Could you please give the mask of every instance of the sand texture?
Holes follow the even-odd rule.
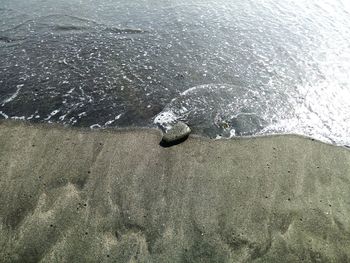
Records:
[[[0,129],[0,262],[223,262],[350,262],[350,150],[329,145],[298,136],[281,136],[213,141],[192,136],[182,144],[167,148],[160,147],[161,133],[155,130],[128,130],[99,132],[42,125],[30,125],[17,122],[1,121]]]

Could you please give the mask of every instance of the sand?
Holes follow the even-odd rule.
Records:
[[[1,121],[0,129],[0,262],[346,262],[350,262],[350,150],[330,145],[299,136],[274,136],[257,138],[222,140],[216,141],[192,136],[182,144],[167,148],[159,146],[161,135],[160,131],[147,129],[98,131],[65,128],[47,125],[30,125],[19,122]]]

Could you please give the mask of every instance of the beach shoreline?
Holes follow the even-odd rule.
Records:
[[[345,147],[331,145],[298,135],[279,135],[215,140],[193,136],[181,144],[166,148],[159,146],[162,137],[161,130],[143,128],[94,130],[47,124],[34,124],[4,120],[0,124],[0,230],[0,262],[223,262],[348,262],[350,258],[350,153]]]

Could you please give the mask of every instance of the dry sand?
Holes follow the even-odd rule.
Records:
[[[42,125],[31,125],[15,122],[1,121],[0,129],[0,262],[221,262],[350,262],[350,150],[329,145],[298,136],[282,136],[214,141],[193,137],[181,144],[168,148],[160,147],[161,134],[155,130],[132,130],[99,132]]]

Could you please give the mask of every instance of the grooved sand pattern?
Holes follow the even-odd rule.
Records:
[[[50,126],[30,125],[17,122],[1,121],[0,129],[0,262],[346,262],[350,262],[350,152],[346,149],[325,144],[298,136],[282,136],[214,141],[193,137],[181,144],[168,148],[160,148],[161,133],[154,130],[128,130],[99,132]]]

